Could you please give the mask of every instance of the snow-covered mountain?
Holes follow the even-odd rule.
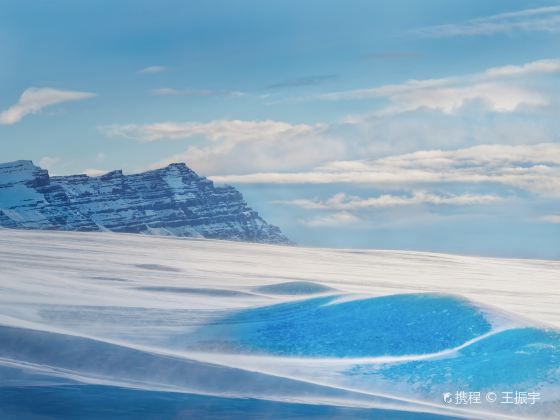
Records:
[[[0,164],[0,226],[15,228],[80,231],[107,231],[210,238],[281,244],[291,243],[277,227],[269,224],[247,205],[240,192],[230,186],[217,187],[209,180],[198,175],[182,163],[172,164],[164,168],[137,174],[125,175],[119,170],[97,177],[90,177],[86,175],[60,176],[49,176],[48,171],[36,166],[30,161],[22,161]]]

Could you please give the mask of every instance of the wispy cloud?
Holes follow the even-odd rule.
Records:
[[[437,38],[463,36],[475,36],[490,35],[502,33],[508,34],[516,31],[533,32],[544,32],[555,33],[560,32],[560,6],[535,8],[498,14],[469,20],[464,22],[431,26],[420,28],[412,31],[412,34],[424,37],[433,38]]]
[[[168,70],[168,67],[156,65],[155,66],[151,66],[138,70],[137,74],[154,74],[164,72]]]
[[[540,218],[539,221],[547,223],[558,224],[560,224],[560,214],[553,214],[549,215],[546,215]]]
[[[216,120],[208,122],[169,122],[140,125],[136,124],[112,125],[100,128],[110,137],[122,137],[142,141],[152,141],[186,139],[198,136],[203,136],[212,141],[225,140],[236,142],[273,139],[282,136],[290,137],[307,134],[316,130],[320,127],[303,124],[293,124],[285,122],[269,120],[258,121],[236,120]]]
[[[347,212],[340,212],[332,214],[323,216],[319,216],[314,218],[308,219],[302,219],[298,221],[300,224],[312,227],[338,227],[338,226],[354,224],[360,222],[361,219],[357,216]]]
[[[272,89],[277,89],[297,87],[310,86],[316,85],[337,79],[339,75],[331,74],[325,75],[314,75],[297,78],[290,79],[275,83],[268,86],[267,88]]]
[[[175,96],[198,97],[213,97],[220,96],[241,97],[246,95],[246,92],[236,91],[208,90],[174,89],[176,88],[159,88],[151,91],[152,94],[156,96]]]
[[[397,213],[410,219],[412,213],[406,212],[406,208],[413,209],[415,219],[421,214],[425,216],[429,214],[435,216],[442,206],[450,206],[459,207],[484,205],[504,201],[504,197],[493,194],[475,194],[467,193],[463,194],[435,193],[421,190],[417,190],[410,193],[401,195],[393,194],[382,194],[375,197],[364,198],[340,192],[325,200],[316,199],[301,199],[277,201],[274,203],[292,206],[308,210],[314,217],[298,220],[300,224],[312,227],[334,227],[352,225],[363,226],[372,220],[373,211],[378,223],[390,213],[392,219]]]
[[[234,183],[308,184],[343,184],[347,183],[407,187],[424,184],[498,184],[521,189],[547,196],[560,196],[560,144],[552,143],[512,146],[506,145],[484,145],[450,151],[428,150],[371,160],[336,161],[321,165],[310,171],[294,172],[271,172],[211,177],[217,182]]]
[[[528,87],[525,78],[532,76],[545,74],[560,73],[560,59],[546,59],[532,62],[518,66],[513,65],[491,68],[479,73],[463,76],[449,77],[437,79],[412,80],[399,84],[384,85],[377,87],[328,93],[320,95],[318,99],[334,101],[357,100],[375,98],[387,98],[391,103],[380,111],[379,115],[387,115],[415,111],[421,109],[433,109],[448,114],[454,113],[468,104],[478,100],[487,110],[495,112],[512,112],[523,106],[535,107],[549,105],[550,99],[545,93],[533,88]]]
[[[436,194],[423,191],[415,191],[409,195],[400,195],[384,194],[376,197],[364,198],[353,196],[349,196],[344,193],[339,193],[326,200],[311,199],[302,199],[279,201],[276,203],[289,205],[311,210],[329,210],[350,211],[392,207],[415,206],[424,204],[435,205],[471,205],[493,203],[504,199],[500,196],[489,194],[480,195],[476,194],[463,194],[459,195],[449,194]]]
[[[32,114],[37,114],[43,109],[50,106],[67,102],[79,101],[97,96],[93,93],[87,92],[60,90],[52,88],[28,88],[21,95],[18,102],[6,110],[0,113],[0,124],[8,125],[17,123],[26,116]]]

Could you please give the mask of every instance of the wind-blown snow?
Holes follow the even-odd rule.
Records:
[[[218,241],[105,233],[52,232],[0,229],[0,418],[24,418],[42,415],[48,418],[142,418],[175,417],[320,418],[450,418],[558,418],[560,414],[560,262],[468,257],[414,252],[312,249]],[[538,391],[542,398],[536,405],[516,406],[495,403],[463,407],[442,402],[442,393],[460,391]]]

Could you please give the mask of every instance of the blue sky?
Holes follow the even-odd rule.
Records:
[[[93,175],[117,168],[133,173],[181,160],[204,176],[236,186],[266,219],[280,226],[287,235],[302,245],[412,249],[485,255],[560,258],[560,1],[551,1],[265,1],[4,1],[0,15],[0,161],[31,159],[54,174],[87,173]]]

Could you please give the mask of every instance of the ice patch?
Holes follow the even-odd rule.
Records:
[[[560,333],[532,328],[522,328],[503,331],[476,342],[458,351],[456,357],[433,360],[424,360],[386,366],[375,372],[385,378],[406,382],[412,385],[418,390],[433,394],[435,388],[441,391],[443,386],[447,388],[453,386],[462,389],[493,390],[504,388],[537,390],[546,384],[558,384],[558,368],[560,364]]]
[[[240,311],[194,333],[188,340],[196,346],[217,351],[235,351],[292,356],[321,357],[365,357],[389,355],[400,355],[433,353],[458,346],[489,331],[490,325],[478,309],[465,300],[457,297],[434,294],[406,294],[362,299],[330,304],[337,296],[320,297]]]

